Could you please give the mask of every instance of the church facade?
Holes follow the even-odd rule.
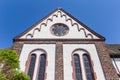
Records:
[[[104,37],[98,34],[92,30],[84,24],[62,9],[59,8],[54,11],[44,18],[25,31],[21,34],[15,37],[14,40],[13,50],[15,50],[20,56],[19,55],[20,65],[20,69],[30,76],[31,80],[119,80],[120,78],[119,74],[120,68],[120,55],[119,51],[120,45],[104,44],[105,39]]]

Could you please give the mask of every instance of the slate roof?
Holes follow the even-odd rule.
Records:
[[[120,44],[105,44],[105,46],[107,49],[111,57],[117,57],[115,58],[119,57],[120,59]]]

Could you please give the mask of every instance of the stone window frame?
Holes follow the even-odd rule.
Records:
[[[46,62],[45,61],[44,80],[48,77],[46,75],[48,74],[46,73],[46,68],[47,68],[48,61],[47,61],[47,52],[43,49],[40,48],[39,49],[35,49],[30,52],[28,56],[28,58],[26,62],[26,68],[25,69],[25,73],[28,74],[28,71],[30,66],[31,55],[34,54],[36,55],[36,62],[35,62],[35,67],[33,72],[33,77],[35,77],[35,80],[38,80],[38,74],[39,74],[39,66],[40,66],[40,63],[39,62],[37,63],[37,60],[40,61],[40,56],[44,54],[46,56]],[[43,51],[44,53],[42,53],[38,55],[38,53],[34,53],[35,51]],[[35,69],[37,69],[37,72],[35,73]],[[32,78],[32,80],[34,79]],[[36,74],[36,75],[35,75]]]
[[[63,23],[57,23],[53,24],[50,28],[50,31],[52,35],[60,37],[63,36],[67,35],[69,33],[69,29],[68,25],[67,25]],[[55,35],[52,29],[53,29],[55,25],[62,25],[67,28],[66,33],[62,35]]]
[[[80,60],[81,70],[82,76],[82,80],[85,80],[83,79],[87,80],[87,75],[86,74],[85,67],[83,59],[83,55],[88,55],[89,57],[90,64],[92,71],[93,80],[96,80],[96,76],[93,68],[94,66],[91,59],[90,54],[87,50],[79,48],[75,49],[72,53],[72,67],[73,73],[72,71],[73,80],[76,80],[75,65],[74,64],[74,54],[78,54]],[[85,53],[75,53],[78,51],[83,51]]]

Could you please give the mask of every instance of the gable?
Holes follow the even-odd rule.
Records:
[[[14,38],[15,40],[18,39],[79,39],[92,40],[96,39],[94,40],[104,40],[104,37],[103,37],[87,27],[87,26],[82,23],[68,13],[61,9],[57,9],[54,11],[46,17],[30,28],[21,34]],[[66,25],[68,29],[67,28],[67,33],[64,35],[60,36],[54,35],[53,28],[53,24],[54,25],[57,24],[59,25],[60,24]],[[61,33],[64,31],[60,32],[60,30],[59,29],[64,29],[59,27],[58,29],[57,29],[56,29],[59,34],[60,33]]]

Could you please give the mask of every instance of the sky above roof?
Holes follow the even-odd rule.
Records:
[[[21,33],[43,18],[53,11],[57,8],[60,7],[69,13],[82,22],[90,28],[99,34],[105,37],[106,39],[105,43],[112,44],[120,44],[120,0],[91,0],[93,1],[85,0],[16,0],[0,0],[0,48],[6,48],[13,45],[13,38]]]

